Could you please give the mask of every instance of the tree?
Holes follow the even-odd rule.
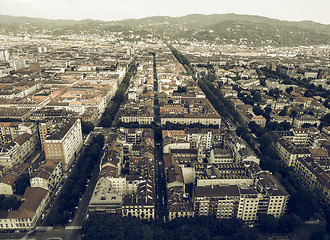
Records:
[[[103,135],[102,134],[98,134],[95,138],[95,143],[100,144],[98,145],[103,145],[104,144],[104,140],[105,140]]]
[[[14,210],[19,208],[20,204],[20,203],[14,195],[10,195],[12,196],[7,197],[3,200],[1,204],[1,208],[4,210],[8,210],[12,209]]]
[[[318,203],[315,197],[311,191],[307,189],[303,188],[291,193],[290,200],[288,205],[289,209],[290,212],[294,213],[304,220],[308,220],[315,215],[315,213],[319,211]],[[293,177],[289,176],[285,178],[292,180],[289,178]]]
[[[94,124],[92,122],[86,121],[81,121],[82,133],[84,134],[88,134],[92,131],[94,130]]]
[[[253,96],[253,100],[254,98],[255,102],[261,102],[262,100],[262,99],[261,95],[259,91],[258,92],[257,90]]]
[[[296,228],[300,227],[303,223],[302,219],[298,216],[295,214],[288,214],[290,215],[285,215],[280,218],[279,221],[278,228],[278,232],[281,233],[285,234],[288,233],[292,233]]]
[[[279,116],[285,116],[287,112],[287,107],[286,106],[279,112]]]
[[[292,110],[290,114],[290,117],[295,118],[297,115],[298,114],[296,110]]]
[[[248,134],[248,132],[247,128],[243,127],[238,127],[236,130],[236,134],[239,136],[243,136]]]
[[[321,120],[322,126],[326,126],[325,127],[330,125],[330,114],[329,113],[325,115]]]
[[[287,87],[285,91],[289,94],[293,91],[293,87],[289,87],[288,89]]]
[[[260,126],[253,121],[249,121],[251,122],[248,124],[248,126],[251,130],[253,133],[254,133],[260,129]]]
[[[267,233],[272,233],[276,232],[279,224],[278,220],[272,215],[264,214],[263,214],[258,217],[259,228],[262,232]]]
[[[264,112],[259,105],[257,105],[253,107],[253,112],[257,115],[263,115],[264,113]]]
[[[266,119],[268,116],[269,118],[270,113],[272,112],[272,108],[270,106],[266,106],[264,109]]]
[[[19,195],[23,195],[27,187],[30,186],[30,179],[28,173],[26,173],[21,175],[20,175],[17,180],[16,180],[14,184],[15,188],[15,193]]]
[[[309,89],[305,91],[304,96],[307,97],[313,97],[315,94],[313,90],[311,89]]]
[[[328,232],[325,231],[319,231],[312,233],[312,234],[309,239],[312,240],[330,240],[330,235],[326,233]]]
[[[266,86],[266,80],[264,79],[260,79],[260,85],[262,86]]]

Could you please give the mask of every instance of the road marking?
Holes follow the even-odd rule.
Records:
[[[83,227],[81,226],[66,226],[65,229],[68,230],[75,230],[80,229]]]
[[[42,227],[44,226],[40,226],[35,229],[38,231],[49,231],[54,229],[55,228],[50,226],[46,226]]]

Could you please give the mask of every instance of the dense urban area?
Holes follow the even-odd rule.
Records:
[[[99,240],[112,239],[299,239],[325,240],[330,238],[330,45],[296,46],[248,46],[245,40],[231,44],[215,44],[198,39],[175,41],[156,34],[135,35],[131,32],[119,31],[102,35],[83,32],[79,34],[65,31],[65,35],[31,30],[24,35],[1,31],[0,39],[0,239],[7,239]]]

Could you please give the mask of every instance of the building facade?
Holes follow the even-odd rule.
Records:
[[[46,160],[61,160],[64,171],[67,171],[73,161],[74,160],[83,144],[82,134],[81,123],[80,119],[70,119],[67,123],[63,124],[60,128],[55,129],[51,135],[45,139],[44,146]]]

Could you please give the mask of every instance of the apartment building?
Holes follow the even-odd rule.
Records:
[[[36,187],[37,188],[31,187],[27,187],[27,188],[23,196],[25,200],[17,210],[7,211],[2,211],[0,217],[0,229],[32,229],[35,225],[46,205],[49,197],[49,191],[42,188]]]
[[[225,186],[213,185],[211,186],[195,186],[194,191],[194,195],[193,202],[196,215],[201,216],[215,216],[220,219],[227,219],[232,218],[237,216],[238,205],[240,198],[239,190],[238,186]]]
[[[48,121],[43,123],[41,121],[38,125],[39,133],[40,142],[43,150],[44,148],[44,144],[45,140],[49,134],[53,131],[53,126],[52,121]]]
[[[234,158],[233,153],[231,150],[232,149],[223,149],[215,148],[217,149],[212,149],[210,154],[210,158],[209,159],[210,163],[232,163],[234,162]]]
[[[23,122],[0,122],[0,144],[4,144],[10,141],[12,141],[16,139],[16,138],[24,133],[34,134],[36,132],[37,128],[35,123],[29,122],[21,123]]]
[[[298,175],[305,185],[314,190],[321,195],[322,195],[327,202],[330,203],[330,174],[319,166],[316,162],[314,158],[310,157],[306,157],[302,158],[298,158],[293,167],[295,171]]]
[[[21,163],[17,165],[10,169],[10,172],[9,172],[1,178],[0,183],[0,194],[9,195],[10,195],[14,194],[15,190],[15,183],[16,181],[22,174],[27,173],[27,170],[29,166],[29,164],[25,163]]]
[[[154,180],[152,179],[147,179],[139,184],[138,189],[136,194],[129,195],[125,195],[123,198],[122,209],[122,216],[129,216],[136,217],[142,219],[150,220],[155,218],[155,197]]]
[[[0,147],[0,165],[6,167],[4,168],[9,169],[11,168],[15,165],[24,162],[37,148],[39,144],[39,141],[37,133],[32,134],[28,133],[24,133],[18,137],[13,141],[11,141],[4,145]]]
[[[194,178],[196,181],[196,186],[211,186],[220,185],[218,186],[231,185],[245,186],[249,187],[254,184],[254,178],[249,172],[247,167],[242,163],[233,163],[211,164],[200,163],[194,165]]]
[[[167,188],[167,202],[168,216],[170,221],[178,217],[194,217],[195,215],[195,211],[194,211],[192,203],[189,199],[183,187],[181,186],[175,186]]]
[[[90,214],[112,213],[121,215],[122,214],[122,210],[123,192],[120,192],[113,189],[113,184],[112,179],[108,178],[103,178],[103,177],[98,180],[98,181],[94,190],[93,194],[89,203],[89,207],[88,210],[89,214]]]
[[[312,116],[306,115],[304,115],[299,117],[294,118],[293,125],[294,127],[298,127],[299,128],[303,126],[305,124],[316,125],[317,128],[319,126],[321,122],[316,118]]]
[[[35,168],[33,172],[30,172],[30,183],[31,187],[40,187],[47,190],[51,191],[57,188],[59,185],[62,179],[62,173],[63,171],[62,166],[62,162],[58,159],[56,160],[47,160],[36,169]]]
[[[73,161],[74,160],[83,144],[82,134],[81,123],[80,119],[70,119],[65,123],[61,126],[53,130],[53,133],[46,138],[44,142],[44,148],[45,152],[46,160],[57,160],[57,159],[61,160],[64,171],[67,171]]]
[[[200,216],[204,215],[209,216],[214,216],[219,219],[238,218],[248,222],[253,222],[257,220],[259,215],[264,214],[270,214],[277,218],[281,216],[285,213],[289,196],[287,192],[274,176],[267,172],[258,172],[255,177],[255,183],[252,187],[235,185],[220,185],[198,186],[194,187],[193,203],[194,203],[195,214]]]
[[[114,213],[124,216],[133,216],[147,220],[154,219],[155,215],[155,184],[154,167],[155,163],[154,158],[154,148],[153,131],[150,129],[127,129],[121,128],[117,133],[117,139],[105,151],[100,168],[100,175],[89,204],[89,214]],[[122,174],[122,169],[126,174]]]
[[[297,146],[291,141],[283,137],[277,141],[276,145],[280,158],[289,166],[295,165],[296,159],[301,157],[310,156],[310,153],[308,149],[306,148],[301,147]]]
[[[254,122],[262,128],[264,128],[266,124],[266,118],[262,116],[253,116],[250,121],[253,122]]]
[[[212,145],[213,135],[213,131],[209,129],[197,129],[191,128],[186,130],[186,140],[192,144],[192,147],[206,149],[211,149]]]

